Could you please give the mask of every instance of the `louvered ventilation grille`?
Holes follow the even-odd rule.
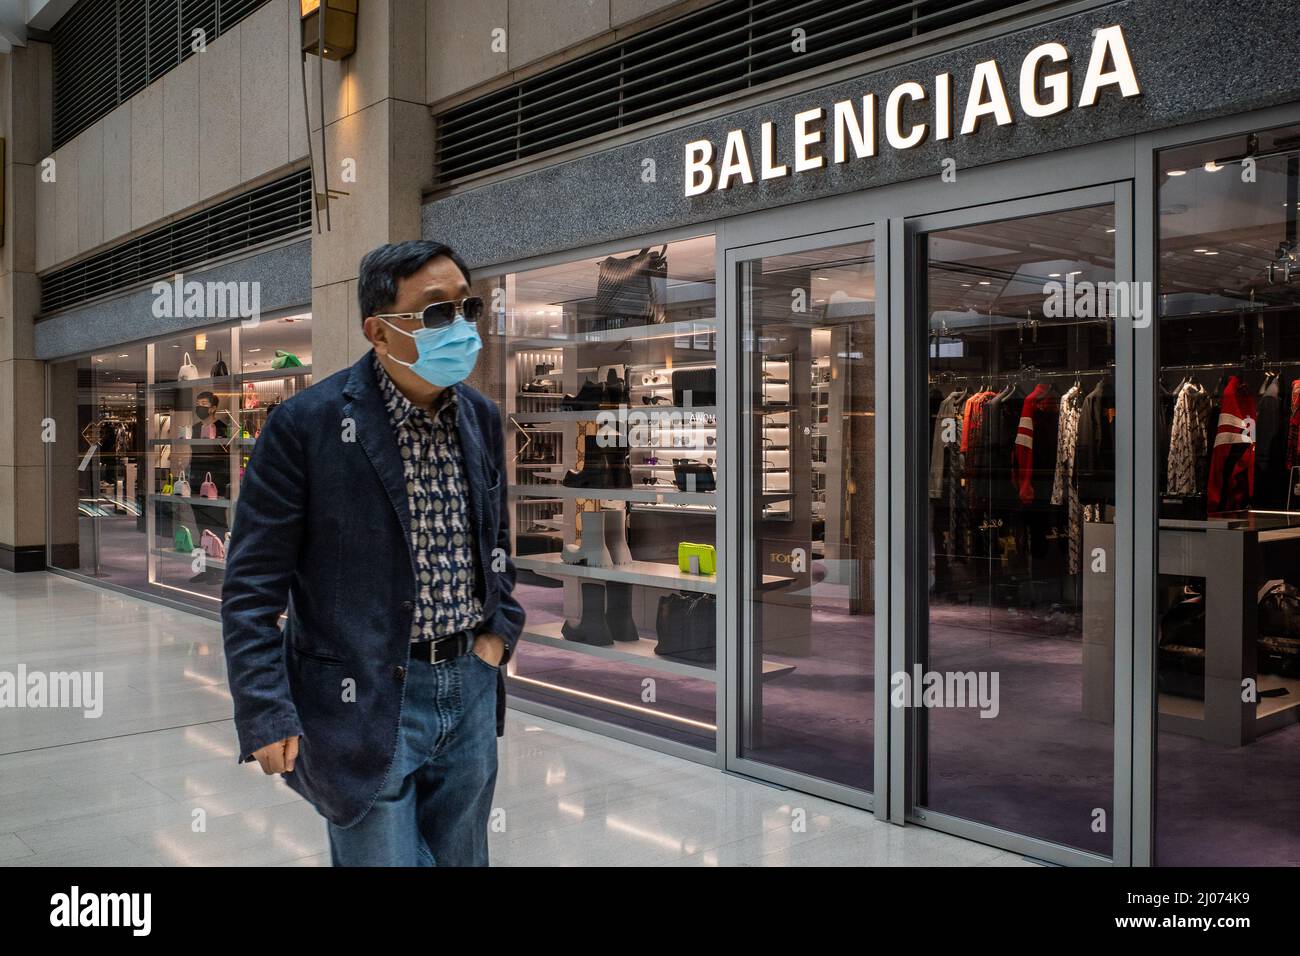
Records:
[[[112,292],[167,277],[198,265],[299,233],[307,233],[311,223],[311,174],[307,169],[233,198],[41,278],[41,313],[53,312]]]
[[[201,28],[208,44],[269,0],[80,0],[55,26],[52,32],[54,82],[54,145],[58,147],[193,54],[194,31]]]
[[[725,0],[451,109],[439,115],[435,170],[439,182],[447,182],[682,109],[763,83],[1018,5],[1024,0]],[[795,29],[804,30],[805,52],[794,53]]]

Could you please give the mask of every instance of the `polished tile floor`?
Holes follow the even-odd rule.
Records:
[[[80,710],[0,709],[0,865],[322,865],[328,862],[323,822],[279,778],[266,778],[254,765],[239,766],[217,623],[53,575],[0,573],[0,671],[102,671],[105,702],[102,717],[86,718]],[[512,710],[501,746],[501,768],[495,801],[503,826],[490,837],[493,865],[1031,865],[1018,856],[928,830],[882,824],[865,812],[738,777]]]

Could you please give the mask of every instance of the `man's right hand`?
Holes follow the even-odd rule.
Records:
[[[293,771],[298,752],[299,740],[297,736],[292,736],[265,746],[253,752],[253,756],[257,761],[265,774],[288,773]]]

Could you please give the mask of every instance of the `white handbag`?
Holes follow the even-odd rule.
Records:
[[[178,380],[182,381],[199,379],[199,375],[197,367],[193,363],[189,352],[185,352],[183,362],[178,373]]]
[[[191,497],[191,488],[182,471],[174,481],[173,486],[173,494],[178,496]]]

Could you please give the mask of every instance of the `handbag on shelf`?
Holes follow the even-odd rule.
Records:
[[[259,407],[260,403],[254,383],[249,382],[245,384],[244,395],[244,409],[255,409]]]
[[[688,492],[709,492],[716,491],[716,479],[713,469],[708,465],[693,459],[683,458],[673,458],[673,465],[675,482],[679,491]]]
[[[229,369],[224,360],[222,352],[219,349],[217,361],[212,367],[210,373],[210,377],[215,378],[222,377],[226,377],[230,375]]]
[[[170,468],[171,450],[171,444],[162,445],[159,455],[158,469],[162,470],[166,470]]]
[[[194,543],[192,535],[188,527],[182,525],[178,525],[174,534],[174,549],[178,552],[186,554],[191,554],[194,549]]]
[[[200,496],[210,499],[215,499],[219,497],[217,487],[213,481],[211,472],[206,472],[205,478],[200,487]]]
[[[677,556],[679,570],[683,573],[710,575],[716,574],[716,550],[714,545],[685,542],[679,542]]]
[[[656,654],[689,663],[714,665],[716,661],[716,599],[711,595],[672,594],[660,597],[656,617]]]
[[[202,533],[200,540],[200,545],[207,557],[215,559],[224,559],[226,552],[225,546],[220,538],[210,529],[205,529]]]
[[[686,392],[690,391],[690,403],[692,407],[716,405],[716,368],[679,369],[672,372],[673,405],[680,407],[685,407]]]
[[[174,485],[173,483],[173,479],[170,473],[169,473],[162,486],[161,494],[165,495],[169,495],[173,494]]]
[[[665,244],[659,251],[647,246],[635,254],[625,258],[607,257],[599,262],[595,303],[595,315],[588,319],[585,331],[597,331],[665,322],[666,313],[668,265]]]
[[[278,370],[288,368],[295,368],[302,367],[302,363],[297,356],[290,352],[281,349],[277,349],[271,367]]]
[[[190,485],[185,476],[183,470],[173,483],[173,494],[179,496],[186,497],[190,497],[192,493]]]
[[[197,380],[199,377],[198,368],[195,366],[189,353],[185,352],[178,374],[178,381]]]

